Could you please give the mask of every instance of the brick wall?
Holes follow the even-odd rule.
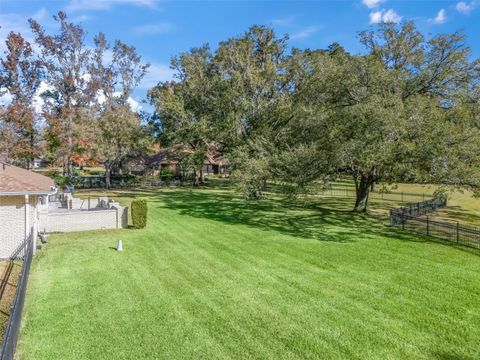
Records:
[[[36,212],[37,196],[29,196],[29,204],[25,205],[25,196],[0,196],[0,259],[6,259],[18,257],[24,255],[19,250],[23,246],[25,239],[26,224],[28,223],[27,233],[35,233],[36,229]],[[24,210],[27,205],[27,212]],[[26,214],[28,218],[26,222]]]
[[[75,211],[56,213],[49,213],[45,216],[41,216],[39,228],[42,232],[45,229],[47,233],[58,232],[66,232],[81,231],[101,229],[113,229],[122,227],[121,219],[117,219],[117,209],[110,209],[106,210],[84,211]]]

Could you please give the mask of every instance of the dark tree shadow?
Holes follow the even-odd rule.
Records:
[[[459,206],[448,206],[438,211],[438,216],[447,218],[452,221],[456,220],[462,222],[478,226],[480,223],[480,216],[474,213],[468,211],[464,209]]]
[[[445,352],[434,352],[433,355],[434,358],[440,360],[472,360],[475,358],[468,356],[462,355],[449,353]]]
[[[385,200],[374,200],[371,204],[371,214],[353,213],[351,209],[353,205],[352,198],[346,197],[322,196],[308,196],[306,200],[288,200],[270,193],[268,199],[257,201],[247,201],[233,191],[227,181],[222,180],[217,183],[199,188],[186,186],[161,188],[123,189],[114,192],[114,197],[123,198],[148,197],[151,206],[162,207],[177,211],[179,215],[208,219],[228,224],[240,224],[268,231],[276,231],[290,236],[342,243],[354,242],[358,239],[379,236],[389,238],[393,240],[423,243],[440,243],[446,246],[453,247],[478,255],[480,251],[453,244],[449,242],[415,233],[406,232],[388,225],[388,209],[398,206],[396,202]],[[135,230],[129,225],[129,230]]]
[[[227,191],[190,191],[186,190],[164,193],[158,193],[156,197],[160,202],[159,207],[165,207],[177,211],[181,215],[210,219],[228,224],[239,224],[259,228],[267,231],[272,230],[295,237],[312,238],[323,241],[346,242],[353,242],[357,238],[367,236],[377,235],[388,230],[383,222],[366,214],[356,214],[349,211],[351,199],[324,199],[320,202],[307,202],[302,204],[297,201],[289,201],[278,197],[259,201],[247,201]]]

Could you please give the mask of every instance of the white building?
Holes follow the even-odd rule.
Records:
[[[55,191],[54,183],[52,179],[34,172],[10,165],[0,161],[0,259],[12,259],[23,255],[24,246],[26,241],[36,241],[38,230],[38,220],[39,216],[38,211],[39,204],[47,201],[47,196]]]

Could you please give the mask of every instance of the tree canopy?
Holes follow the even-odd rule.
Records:
[[[278,37],[270,27],[254,25],[243,34],[222,41],[215,47],[205,44],[174,56],[170,62],[175,74],[174,81],[162,82],[148,91],[148,100],[155,110],[147,121],[129,107],[133,91],[140,83],[149,69],[135,48],[117,40],[111,45],[102,32],[93,37],[93,46],[87,46],[86,34],[82,26],[70,22],[66,14],[60,11],[54,18],[58,25],[58,31],[49,33],[35,20],[30,20],[36,44],[29,44],[20,34],[10,33],[0,69],[0,93],[9,93],[11,101],[0,108],[0,150],[6,159],[30,167],[36,154],[45,152],[63,166],[65,175],[72,175],[72,164],[92,160],[104,166],[108,186],[112,172],[119,171],[124,160],[148,154],[152,136],[163,146],[170,146],[184,153],[182,165],[193,171],[195,185],[203,181],[203,166],[213,149],[228,159],[232,176],[247,198],[263,198],[268,182],[276,182],[289,196],[304,193],[315,183],[325,184],[340,176],[350,176],[356,187],[355,211],[367,211],[369,192],[375,183],[405,181],[426,182],[471,189],[480,195],[480,61],[472,59],[465,37],[461,32],[428,36],[421,33],[413,22],[383,23],[359,34],[358,39],[364,51],[353,55],[336,42],[325,49],[299,49],[290,47],[287,35]],[[43,100],[41,112],[34,100],[40,94]]]
[[[11,99],[10,103],[2,105],[0,124],[1,135],[0,152],[7,160],[31,168],[34,157],[43,153],[44,157],[63,167],[65,176],[72,176],[74,163],[81,166],[90,160],[105,166],[108,187],[112,170],[119,168],[122,160],[146,150],[149,136],[139,114],[132,111],[130,104],[132,93],[144,76],[148,68],[135,48],[117,40],[111,48],[103,32],[95,36],[93,48],[87,45],[85,31],[82,26],[71,22],[64,12],[60,12],[54,17],[59,29],[50,33],[34,19],[28,19],[35,38],[33,45],[26,41],[21,34],[11,33],[7,36],[5,57],[1,58],[0,79],[0,92],[8,93]]]
[[[366,212],[370,188],[378,181],[415,181],[439,183],[479,189],[478,78],[478,61],[470,61],[470,52],[462,33],[443,34],[428,38],[419,32],[411,21],[402,24],[382,23],[376,29],[359,33],[359,41],[364,47],[364,53],[353,55],[336,43],[326,49],[314,50],[288,49],[288,37],[276,37],[271,28],[254,26],[244,34],[220,43],[214,52],[207,45],[174,58],[171,64],[178,76],[174,83],[160,84],[150,92],[150,101],[156,108],[156,117],[161,123],[161,136],[180,143],[202,139],[204,144],[217,143],[231,162],[233,173],[248,197],[261,197],[268,180],[283,183],[290,194],[303,191],[312,183],[318,181],[327,182],[340,174],[349,175],[354,180],[357,194],[354,209]]]

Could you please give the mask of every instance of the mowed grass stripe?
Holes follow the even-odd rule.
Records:
[[[343,208],[322,208],[321,203],[302,207],[272,199],[258,204],[245,203],[229,191],[200,190],[191,192],[180,189],[149,196],[149,223],[145,230],[108,231],[57,235],[51,237],[48,247],[35,259],[28,293],[23,330],[19,345],[19,356],[26,359],[230,358],[331,358],[424,359],[451,356],[474,359],[478,354],[477,344],[480,337],[478,305],[480,264],[478,255],[390,230],[374,219],[342,212]],[[125,253],[117,253],[112,249],[120,237],[124,241]]]

